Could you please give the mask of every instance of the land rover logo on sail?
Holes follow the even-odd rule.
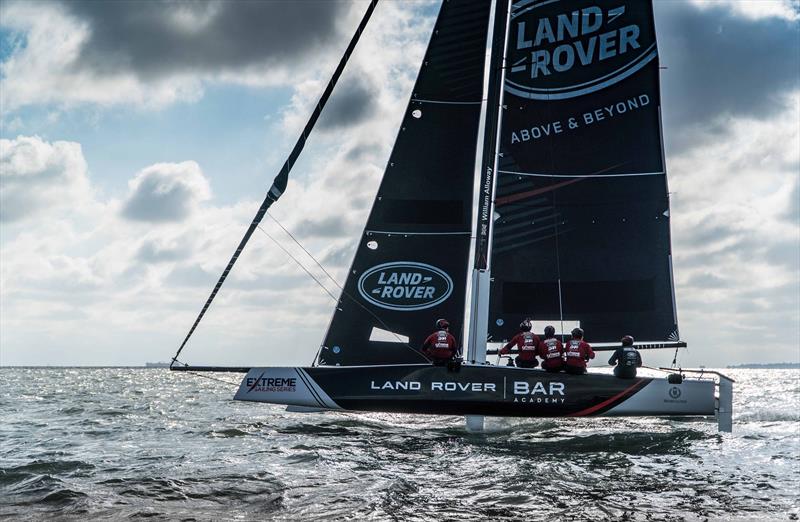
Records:
[[[606,3],[599,0],[517,0],[512,8],[509,36],[509,67],[506,79],[505,90],[520,97],[547,100],[567,99],[594,92],[615,84],[637,72],[655,59],[657,54],[650,3],[637,0],[622,0]]]
[[[358,280],[358,290],[362,297],[371,304],[382,308],[399,311],[411,311],[424,309],[432,307],[444,301],[452,294],[453,284],[451,277],[440,269],[431,265],[415,262],[400,261],[377,265],[365,271]]]

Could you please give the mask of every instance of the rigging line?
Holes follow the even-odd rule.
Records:
[[[671,367],[674,368],[677,366],[677,360],[679,349],[681,347],[677,346],[676,347]]]
[[[258,224],[258,229],[268,237],[287,255],[311,277],[333,300],[338,302],[338,300],[322,283],[317,277],[313,274],[296,258],[282,245],[271,235]]]
[[[333,283],[341,290],[343,290],[343,288],[338,282],[320,263],[296,238],[293,234],[282,225],[271,213],[267,212],[267,215],[295,242],[314,262]]]
[[[557,192],[556,188],[560,186],[569,184],[573,181],[568,181],[553,185],[552,198],[552,205],[554,218],[554,235],[556,251],[557,274],[558,282],[559,314],[561,337],[562,344],[565,338],[564,332],[562,279],[560,261],[559,228],[558,227],[560,218],[556,202],[557,196]],[[553,141],[554,137],[550,135],[548,141],[550,152],[551,172],[555,172],[555,165]],[[548,101],[550,101],[550,96],[548,93]]]
[[[234,386],[239,386],[240,383],[233,382],[203,374],[195,372],[188,371],[184,373],[212,380]]]
[[[281,229],[310,257],[325,274],[341,291],[343,296],[347,297],[354,303],[366,311],[383,326],[385,330],[389,332],[396,338],[398,342],[412,349],[416,353],[420,353],[403,340],[398,334],[392,331],[380,317],[367,308],[350,295],[336,280],[316,259],[296,238],[293,234],[280,223],[273,215],[268,213],[269,217],[278,224]],[[299,264],[299,260],[293,259]],[[339,299],[334,298],[338,303]]]
[[[363,17],[355,33],[351,39],[347,47],[308,121],[302,131],[288,157],[273,182],[266,196],[235,251],[192,326],[177,351],[171,362],[171,367],[175,362],[199,324],[256,228],[260,223],[268,208],[276,201],[286,189],[288,181],[288,175],[304,147],[307,140],[347,63],[377,4],[378,0],[371,0]]]
[[[238,387],[239,383],[229,381],[222,379],[199,373],[190,371],[183,372],[184,373],[207,379],[213,380]],[[177,363],[186,365],[186,363],[181,363],[175,359],[173,363]]]
[[[383,328],[394,336],[399,343],[407,347],[425,360],[430,361],[427,357],[406,342],[396,333],[377,315],[349,294],[316,260],[291,233],[280,224],[271,214],[270,216],[298,245],[305,252],[312,258],[323,271],[339,288],[344,296],[360,307],[380,323]],[[301,263],[272,236],[268,233],[259,225],[258,229],[266,235],[308,274],[319,286],[323,288],[328,295],[338,304],[340,299],[336,297]]]

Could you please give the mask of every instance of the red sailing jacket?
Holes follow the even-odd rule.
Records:
[[[582,340],[570,340],[567,344],[565,351],[566,355],[566,364],[569,366],[573,366],[585,368],[586,366],[586,360],[595,358],[595,354],[589,344]]]
[[[563,364],[562,354],[565,352],[561,342],[555,338],[548,338],[540,341],[538,348],[538,355],[543,359],[542,368],[552,369],[557,368],[561,368]]]
[[[448,332],[444,330],[440,330],[431,334],[423,343],[423,352],[435,359],[449,359],[455,356],[458,350],[456,339]]]
[[[508,353],[512,347],[516,345],[519,350],[519,360],[536,360],[536,354],[537,348],[540,342],[538,337],[531,332],[520,332],[511,339],[503,348],[500,352],[502,355]]]

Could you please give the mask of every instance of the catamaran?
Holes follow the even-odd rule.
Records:
[[[221,367],[188,365],[178,358],[262,218],[286,189],[288,176],[378,2],[372,1],[302,134],[170,365],[174,371],[222,371],[246,373],[234,398],[311,409],[465,415],[469,429],[482,429],[484,416],[550,417],[573,416],[716,416],[722,431],[731,431],[732,379],[708,370],[668,369],[666,377],[617,378],[608,374],[567,375],[486,362],[493,343],[509,340],[526,317],[561,326],[581,325],[597,350],[613,349],[623,335],[635,336],[637,349],[678,349],[687,345],[679,337],[672,271],[669,200],[662,135],[658,53],[651,0],[443,0],[389,160],[326,334],[312,364],[307,367]],[[464,360],[460,367],[435,366],[420,349],[439,317],[463,321]]]

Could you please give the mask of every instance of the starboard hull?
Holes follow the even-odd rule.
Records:
[[[643,377],[627,380],[604,374],[571,375],[563,373],[549,373],[542,370],[483,365],[464,365],[456,372],[432,365],[387,365],[383,366],[326,366],[302,368],[280,367],[251,368],[241,384],[234,399],[326,409],[423,414],[537,417],[588,416],[706,416],[715,414],[715,382],[708,380],[685,380],[679,384],[669,383],[666,379]]]

